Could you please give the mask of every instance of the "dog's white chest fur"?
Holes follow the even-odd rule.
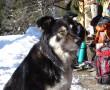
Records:
[[[47,87],[47,90],[68,90],[70,88],[72,77],[72,70],[71,65],[72,61],[68,59],[70,59],[70,57],[69,53],[63,51],[61,47],[61,42],[56,42],[56,36],[54,36],[54,37],[50,39],[49,43],[51,47],[52,47],[54,51],[62,61],[64,66],[63,69],[64,67],[64,73],[62,74],[60,82],[55,84],[55,86],[51,87]]]

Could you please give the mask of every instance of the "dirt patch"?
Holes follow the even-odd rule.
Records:
[[[73,74],[75,78],[79,78],[79,81],[81,85],[84,89],[81,90],[110,90],[110,85],[104,85],[98,84],[96,78],[95,79],[96,75],[96,72],[94,71],[91,72],[87,70],[81,70],[77,71],[73,71]]]

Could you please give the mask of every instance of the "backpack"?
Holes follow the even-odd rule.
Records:
[[[98,82],[98,83],[103,84],[110,84],[110,47],[106,45],[104,47],[103,45],[100,49],[96,50],[96,55],[97,57],[95,62],[96,66],[96,72],[97,78],[96,78]]]

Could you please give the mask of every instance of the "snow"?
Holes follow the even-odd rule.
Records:
[[[8,81],[12,74],[15,70],[25,57],[28,53],[30,49],[31,49],[34,44],[38,42],[41,35],[42,35],[42,30],[41,32],[40,28],[36,27],[29,27],[26,31],[26,33],[22,35],[14,35],[0,36],[0,90],[3,90],[3,88],[6,82]],[[73,77],[72,81],[74,82],[71,86],[71,90],[82,90],[82,88],[79,84],[78,86],[79,80]]]

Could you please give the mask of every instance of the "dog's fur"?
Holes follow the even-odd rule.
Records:
[[[76,51],[79,47],[78,48],[78,43],[80,40],[80,38],[73,34],[72,29],[70,26],[70,23],[65,19],[64,18],[60,19],[54,19],[54,18],[50,16],[46,16],[41,18],[37,21],[38,26],[42,28],[44,31],[39,42],[33,46],[29,53],[17,69],[16,69],[11,78],[6,85],[5,84],[4,90],[69,90],[71,83],[72,78],[72,74],[71,63],[72,63],[71,59],[71,52]]]

